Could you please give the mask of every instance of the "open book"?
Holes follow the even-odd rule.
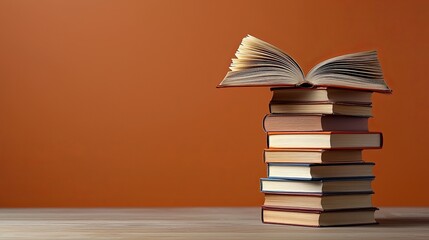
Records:
[[[318,64],[310,70],[305,77],[303,71],[294,59],[278,48],[255,37],[248,35],[242,41],[230,66],[230,70],[218,87],[233,87],[256,86],[283,87],[331,87],[357,89],[387,93],[391,92],[390,88],[386,85],[378,59],[376,51],[370,51],[362,52],[340,56],[326,60]]]

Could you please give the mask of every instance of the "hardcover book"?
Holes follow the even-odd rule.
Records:
[[[318,88],[270,88],[273,93],[272,101],[277,102],[291,102],[289,103],[298,102],[327,102],[346,103],[363,104],[370,105],[372,102],[371,98],[373,93],[369,91],[361,91],[342,89],[336,88],[316,87]]]
[[[271,101],[269,105],[270,113],[281,114],[313,114],[336,115],[346,115],[350,116],[371,117],[372,115],[372,107],[369,105],[363,105],[340,103],[314,103],[310,102],[304,103],[293,103],[275,102]]]
[[[268,114],[264,117],[263,124],[263,128],[265,132],[299,131],[364,131],[368,131],[368,118],[364,117],[339,116],[327,115],[302,115],[280,114]]]
[[[361,149],[382,148],[382,134],[377,132],[268,132],[268,148],[299,148],[306,149],[304,148],[315,149]]]
[[[317,193],[321,194],[332,193],[330,194],[339,193],[372,193],[371,181],[375,178],[371,177],[372,178],[355,178],[333,179],[323,179],[313,180],[294,178],[261,178],[261,191],[265,193]]]
[[[327,210],[323,211],[313,210],[291,209],[285,208],[277,208],[265,206],[262,206],[262,221],[265,223],[284,224],[288,225],[311,226],[315,227],[334,226],[362,225],[371,224],[376,224],[375,217],[375,212],[377,208],[348,209],[340,210]]]
[[[312,179],[314,180],[319,179],[337,178],[360,177],[374,177],[372,170],[375,163],[367,162],[360,163],[347,163],[327,164],[307,163],[309,164],[301,163],[268,163],[268,167],[267,170],[269,178],[289,178]]]
[[[353,162],[362,162],[362,150],[349,150],[311,149],[264,149],[264,162],[269,163],[330,163]]]
[[[299,194],[279,193],[266,193],[265,195],[264,206],[273,207],[278,207],[298,209],[317,210],[321,211],[326,210],[355,209],[353,208],[369,208],[373,207],[371,199],[373,193],[359,194],[361,193],[355,194],[309,194],[303,193]]]

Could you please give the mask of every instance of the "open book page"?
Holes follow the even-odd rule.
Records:
[[[278,48],[255,37],[248,35],[242,41],[230,66],[230,70],[218,87],[249,86],[264,86],[275,87],[298,86],[313,86],[345,88],[384,92],[391,92],[390,88],[386,85],[377,55],[377,51],[371,51],[349,54],[329,59],[315,66],[305,78],[302,70],[294,59]]]
[[[304,76],[300,67],[291,57],[274,46],[252,36],[248,35],[243,40],[235,55],[237,57],[231,61],[230,70],[224,79],[218,86],[251,86],[249,85],[258,86],[294,86],[304,81]]]
[[[367,52],[362,52],[340,56],[323,61],[317,65],[307,74],[306,79],[309,82],[317,86],[333,86],[355,88],[360,88],[383,91],[391,91],[385,83],[381,67],[377,55],[377,51],[365,51]]]

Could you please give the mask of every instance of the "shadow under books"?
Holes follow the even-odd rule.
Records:
[[[397,228],[398,227],[427,226],[429,227],[429,216],[425,217],[398,217],[380,218],[376,220],[379,222],[378,226],[381,227],[393,227]]]

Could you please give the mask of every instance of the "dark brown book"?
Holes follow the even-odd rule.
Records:
[[[362,105],[342,103],[336,103],[324,102],[316,103],[308,102],[292,103],[278,102],[270,101],[269,107],[270,113],[279,114],[303,114],[312,115],[316,114],[331,115],[344,115],[349,116],[368,117],[372,117],[372,107],[369,105]]]
[[[272,102],[283,102],[287,103],[302,102],[314,102],[312,103],[321,102],[346,103],[362,104],[371,105],[372,102],[371,98],[373,93],[369,91],[360,91],[344,89],[332,88],[320,87],[315,88],[272,88],[271,90],[273,93]]]
[[[295,149],[299,148],[304,149],[362,149],[381,148],[383,143],[382,138],[382,133],[376,132],[269,132],[267,140],[268,148],[290,148]]]
[[[264,149],[264,162],[269,163],[329,163],[352,162],[362,162],[362,150],[353,150],[315,149]]]
[[[331,115],[299,115],[277,114],[268,114],[264,117],[263,124],[264,131],[269,132],[294,131],[368,131],[368,118],[364,117],[337,116]]]
[[[301,209],[296,209],[262,206],[262,212],[261,217],[263,223],[283,224],[288,225],[294,225],[316,227],[341,226],[376,224],[375,215],[376,208],[347,209],[337,210],[324,210],[324,211],[308,209],[307,210]]]
[[[326,210],[354,209],[357,208],[369,208],[373,207],[371,199],[373,193],[345,194],[307,194],[271,193],[266,193],[265,196],[264,206],[273,207],[278,207],[298,209],[317,210],[321,211]]]

